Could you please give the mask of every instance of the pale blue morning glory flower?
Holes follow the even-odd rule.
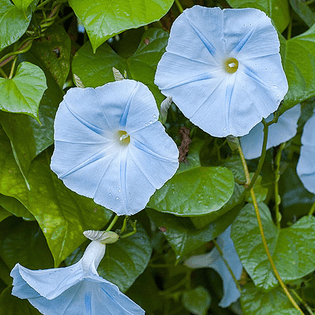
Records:
[[[224,308],[227,307],[234,302],[240,297],[240,293],[232,277],[230,272],[226,266],[218,250],[215,247],[212,251],[206,254],[194,256],[190,257],[185,263],[188,267],[193,268],[211,268],[218,272],[222,279],[223,283],[223,287],[224,293],[219,305]],[[226,260],[233,272],[237,280],[239,280],[241,276],[243,267],[241,262],[236,252],[233,241],[230,237],[231,229],[230,225],[222,234],[218,236],[217,243],[221,250],[222,250],[224,259]]]
[[[82,195],[93,198],[95,202],[108,208],[120,215],[132,215],[143,209],[156,189],[161,188],[166,181],[173,176],[178,167],[178,150],[174,141],[167,135],[163,126],[158,120],[158,110],[153,96],[149,89],[142,83],[131,80],[123,80],[106,84],[96,88],[73,88],[68,91],[59,107],[55,120],[55,150],[52,157],[51,168],[65,184],[69,188]]]
[[[192,122],[211,135],[218,137],[224,137],[229,135],[242,136],[246,134],[259,122],[277,109],[288,88],[287,80],[281,64],[278,35],[271,22],[264,12],[256,9],[233,9],[207,8],[198,5],[184,11],[175,21],[172,27],[166,51],[158,65],[155,80],[164,95],[173,97],[173,101]]]
[[[315,136],[315,109],[314,114],[306,123],[304,127],[302,136],[301,141],[302,145],[301,148],[300,155],[297,167],[297,173],[303,184],[306,189],[315,195],[315,140],[314,142]]]
[[[97,268],[105,253],[105,245],[93,240],[88,246],[81,260],[69,267],[44,270],[30,270],[17,263],[11,272],[13,279],[13,287],[12,294],[22,299],[28,299],[31,304],[43,314],[48,315],[97,315],[101,314],[124,315],[141,315],[145,314],[144,310],[125,295],[119,291],[118,287],[110,282],[100,277],[97,272]]]
[[[287,141],[294,137],[297,131],[297,123],[301,113],[301,108],[300,104],[298,104],[292,108],[288,110],[280,116],[277,122],[269,126],[268,130],[267,149],[277,146],[282,143]],[[261,154],[263,142],[264,135],[263,130],[264,127],[262,122],[260,122],[246,135],[240,138],[240,140],[243,152],[246,159],[253,159],[259,157]],[[273,118],[273,113],[267,117],[266,122],[270,122]]]

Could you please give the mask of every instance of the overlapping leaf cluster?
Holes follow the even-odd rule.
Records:
[[[12,280],[8,274],[17,261],[32,270],[68,265],[78,260],[87,244],[82,232],[88,229],[101,229],[107,226],[112,216],[112,212],[67,189],[49,168],[52,151],[54,115],[65,92],[70,86],[95,87],[114,81],[113,66],[129,78],[146,83],[160,105],[164,98],[153,82],[156,68],[167,44],[171,24],[179,14],[181,6],[190,7],[197,3],[206,6],[239,7],[253,7],[264,11],[273,21],[280,39],[282,61],[289,84],[289,90],[280,109],[281,114],[298,103],[302,103],[302,112],[297,135],[284,146],[279,168],[276,164],[277,148],[268,149],[263,169],[254,187],[258,200],[267,243],[279,274],[307,315],[315,309],[315,219],[309,212],[315,201],[315,197],[305,189],[296,174],[302,128],[314,109],[315,83],[315,7],[313,3],[290,0],[240,0],[192,1],[155,0],[85,1],[0,0],[0,285],[0,314],[39,314],[36,310],[26,302],[10,296]],[[213,138],[191,124],[174,105],[169,109],[166,130],[180,148],[181,164],[175,176],[153,195],[146,209],[135,216],[137,223],[137,234],[109,246],[99,269],[100,275],[117,285],[150,314],[298,314],[279,286],[271,268],[263,246],[251,197],[246,190],[244,172],[240,158],[228,145],[225,139]],[[191,270],[182,263],[192,255],[205,253],[211,249],[212,241],[232,224],[232,240],[244,267],[241,283],[241,301],[224,310],[218,306],[222,294],[222,283],[217,273],[209,269]],[[83,24],[87,33],[82,34],[77,31],[78,18]],[[255,172],[259,160],[249,162],[250,171]],[[186,136],[189,140],[189,147],[182,146]],[[118,221],[115,227],[120,228],[122,222]]]

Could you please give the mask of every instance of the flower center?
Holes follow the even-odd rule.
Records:
[[[234,58],[230,58],[226,59],[224,63],[225,71],[229,73],[235,73],[237,71],[238,67],[238,60]]]
[[[125,146],[129,144],[130,142],[130,138],[129,134],[125,131],[121,130],[120,129],[117,133],[119,141],[120,141],[120,144]]]

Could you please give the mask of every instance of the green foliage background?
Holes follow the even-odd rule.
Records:
[[[294,0],[181,0],[126,0],[108,1],[64,0],[0,0],[0,301],[0,315],[39,314],[27,301],[18,299],[10,295],[12,280],[8,274],[17,262],[31,269],[50,268],[72,264],[80,258],[88,242],[81,232],[85,230],[106,228],[113,216],[112,212],[67,189],[49,168],[53,145],[53,129],[54,115],[66,90],[72,86],[95,87],[114,80],[113,67],[135,80],[141,81],[150,88],[159,106],[164,98],[153,82],[157,64],[165,50],[172,22],[180,14],[181,6],[187,8],[195,4],[236,8],[251,7],[263,10],[272,19],[280,38],[282,60],[289,84],[289,90],[280,109],[281,114],[298,103],[302,103],[302,114],[297,135],[287,143],[282,153],[279,178],[274,161],[279,148],[269,149],[259,178],[254,187],[258,200],[267,243],[281,277],[298,303],[306,314],[315,314],[315,219],[309,212],[315,201],[314,195],[306,191],[296,174],[302,128],[312,112],[315,102],[315,2]],[[245,314],[300,314],[291,304],[273,274],[262,243],[251,198],[246,190],[243,166],[236,152],[230,149],[225,139],[213,138],[194,126],[172,104],[165,129],[180,147],[182,139],[180,135],[181,128],[189,128],[190,147],[175,176],[153,195],[146,209],[130,219],[137,220],[137,234],[109,246],[99,268],[100,275],[114,283],[150,314]],[[222,282],[218,274],[208,268],[193,270],[183,264],[188,257],[209,251],[213,245],[211,241],[223,232],[232,223],[232,238],[244,267],[241,281],[241,299],[224,310],[217,305],[222,296]],[[249,162],[250,171],[255,172],[259,160]],[[84,25],[86,33],[78,33],[78,21]],[[280,218],[273,209],[280,199]],[[121,227],[122,219],[116,223],[114,230]]]

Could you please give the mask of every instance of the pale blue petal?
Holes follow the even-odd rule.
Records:
[[[13,283],[13,294],[21,298],[29,298],[33,297],[31,292],[23,291],[23,286],[20,287],[21,282],[22,284],[27,285],[42,296],[46,298],[54,298],[63,293],[67,289],[82,280],[84,276],[82,267],[79,262],[74,265],[69,267],[52,269],[40,270],[31,270],[24,267],[19,264],[15,265],[11,272],[11,276],[14,278]]]
[[[298,104],[287,111],[279,117],[278,122],[273,124],[269,126],[268,135],[267,145],[267,149],[277,146],[282,143],[287,141],[294,137],[297,131],[297,123],[300,116],[301,110],[300,104]],[[259,157],[261,154],[262,147],[264,134],[263,133],[263,124],[264,123],[260,122],[246,135],[241,138],[240,140],[243,152],[246,159],[251,159]],[[270,114],[266,120],[267,122],[273,120],[273,114]]]
[[[254,57],[268,56],[274,54],[279,56],[279,47],[280,47],[277,33],[271,22],[270,18],[263,12],[259,10],[250,8],[244,9],[223,9],[224,22],[224,26],[225,50],[227,54],[231,54],[238,59],[250,59]],[[279,57],[278,56],[280,62],[280,55]]]
[[[277,33],[266,14],[256,9],[232,9],[206,8],[198,6],[194,6],[179,16],[173,24],[167,48],[158,65],[155,80],[164,95],[172,97],[174,102],[187,118],[202,129],[213,136],[222,137],[229,135],[242,136],[248,133],[253,126],[276,110],[287,91],[288,85],[281,63]],[[237,58],[239,63],[237,71],[233,74],[227,73],[224,69],[224,63],[227,58]]]
[[[297,173],[305,188],[312,193],[315,194],[315,165],[314,161],[315,153],[315,112],[312,117],[305,124],[301,140],[302,144],[301,148],[300,155],[297,167]]]
[[[178,167],[178,150],[173,140],[165,133],[165,129],[160,122],[156,121],[155,122],[130,134],[130,143],[125,150],[121,150],[119,156],[113,159],[104,176],[99,185],[100,188],[95,192],[95,201],[108,207],[114,209],[117,214],[126,214],[131,215],[143,209],[156,189],[161,188],[164,183],[175,174]]]
[[[130,98],[122,116],[121,115],[120,125],[122,128],[125,127],[125,130],[131,135],[137,130],[145,128],[157,120],[159,115],[158,109],[153,95],[150,91],[147,86],[138,82]]]
[[[239,292],[230,272],[226,266],[220,254],[215,247],[211,252],[203,255],[194,256],[188,259],[185,263],[188,267],[195,268],[201,268],[208,267],[216,270],[221,277],[223,282],[223,287],[224,293],[222,298],[218,306],[227,307],[234,302],[240,297],[240,292]],[[231,229],[230,225],[217,239],[218,246],[219,246],[223,253],[223,256],[229,265],[233,272],[237,280],[239,280],[241,276],[243,267],[237,254],[232,240],[230,237]]]
[[[30,270],[18,264],[12,270],[11,275],[13,278],[13,289],[12,294],[23,299],[28,299],[30,303],[42,313],[46,315],[97,315],[101,314],[136,315],[143,315],[144,311],[136,304],[126,296],[120,292],[117,286],[98,276],[97,271],[97,267],[104,255],[106,246],[98,242],[93,241],[88,246],[79,262],[69,267],[44,270]]]
[[[125,295],[119,291],[118,287],[100,277],[92,275],[76,282],[58,295],[48,298],[44,296],[42,292],[47,290],[42,285],[37,285],[43,295],[26,296],[22,290],[16,289],[17,283],[15,282],[12,294],[22,298],[28,298],[30,303],[41,312],[46,315],[93,315],[104,314],[123,315],[144,314],[143,310]],[[33,283],[39,281],[44,284],[49,288],[56,285],[55,281],[62,286],[66,286],[63,282],[63,278],[58,277],[46,279],[46,274],[41,273],[33,278]],[[51,273],[55,272],[55,269],[44,270]],[[66,275],[67,282],[70,276]],[[28,283],[31,290],[32,286]],[[68,268],[59,268],[63,270]],[[42,272],[40,270],[36,272]]]
[[[143,189],[143,180],[137,177],[143,175],[141,170],[136,171],[137,168],[129,155],[133,146],[134,138],[138,132],[144,147],[150,148],[151,144],[157,141],[154,137],[159,137],[163,141],[167,140],[168,146],[155,147],[157,155],[166,156],[171,152],[172,161],[178,160],[178,151],[175,144],[158,121],[158,110],[153,96],[149,89],[142,83],[130,80],[124,80],[110,83],[95,89],[70,89],[67,93],[58,110],[55,121],[55,149],[51,163],[51,168],[65,184],[69,188],[82,195],[93,198],[95,202],[108,208],[121,215],[126,214],[133,214],[143,209],[156,188],[161,186],[160,176],[156,176],[158,184],[144,183],[148,189]],[[156,173],[164,172],[163,183],[175,173],[173,165],[168,171],[168,162],[163,161],[167,165],[159,164],[160,169],[155,169]],[[122,146],[116,133],[121,130],[127,132],[130,136],[130,143],[126,146]],[[152,126],[157,126],[158,134],[152,133]],[[145,161],[138,160],[138,164],[149,163],[145,155]]]
[[[210,65],[217,64],[224,52],[224,42],[219,40],[222,36],[222,11],[218,8],[213,8],[210,10],[205,10],[205,8],[199,6],[195,6],[184,11],[175,21],[172,26],[170,34],[170,39],[166,49],[167,52],[185,57],[188,59],[201,61]],[[214,21],[210,23],[209,21]]]

